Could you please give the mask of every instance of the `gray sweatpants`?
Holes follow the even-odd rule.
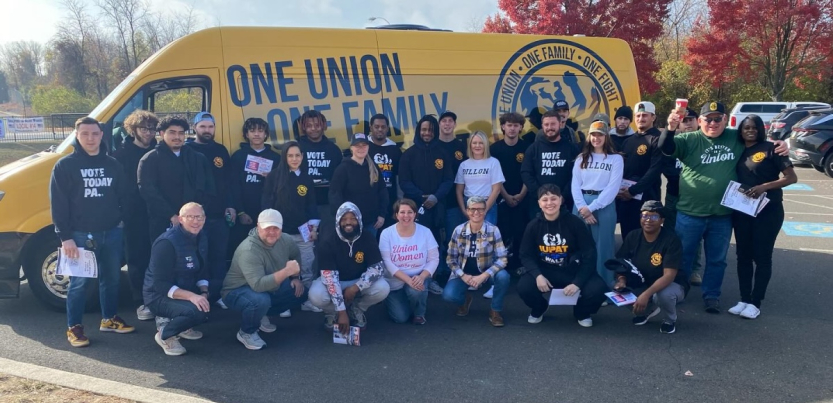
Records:
[[[380,278],[368,288],[358,293],[353,302],[361,311],[366,312],[369,307],[384,301],[390,291],[389,285],[384,278]],[[336,309],[326,288],[320,277],[313,282],[309,291],[308,297],[312,304],[323,310],[326,315],[335,315]],[[353,280],[349,281],[340,281],[341,288],[343,290],[355,284],[358,280]]]
[[[674,323],[677,319],[676,306],[678,302],[684,300],[685,296],[684,290],[682,286],[675,282],[673,282],[665,288],[656,293],[653,297],[653,301],[661,310],[659,317],[663,322],[670,323]]]

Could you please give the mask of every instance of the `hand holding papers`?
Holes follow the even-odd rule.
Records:
[[[80,277],[97,278],[98,274],[98,268],[95,253],[80,247],[78,249],[79,258],[73,259],[68,257],[58,248],[59,253],[57,270],[56,274],[65,276],[76,277]]]
[[[612,292],[608,292],[604,294],[617,306],[622,306],[634,304],[638,298],[631,292],[623,293]]]
[[[749,197],[745,192],[746,191],[740,183],[731,180],[728,186],[721,201],[721,205],[744,213],[751,216],[756,217],[759,212],[769,203],[769,199],[766,197],[766,193],[761,194],[756,198]]]
[[[631,187],[632,185],[636,184],[636,182],[631,180],[623,179],[621,184],[620,189],[627,189]],[[632,199],[641,200],[643,195],[641,192],[640,194],[634,195]]]
[[[333,325],[333,343],[338,344],[360,346],[360,328],[355,326],[350,326],[349,331],[347,335],[340,333],[337,325]]]
[[[271,171],[273,163],[271,160],[264,158],[252,155],[248,155],[246,160],[245,167],[245,171],[251,173],[260,175],[265,176]]]
[[[577,304],[577,301],[580,296],[580,291],[570,296],[565,295],[563,289],[552,289],[549,301],[549,305],[569,305],[573,306]]]

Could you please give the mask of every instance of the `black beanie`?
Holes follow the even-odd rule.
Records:
[[[633,121],[633,110],[628,106],[622,106],[616,110],[615,117],[614,115],[614,120],[619,117],[624,117],[630,120],[631,121]]]

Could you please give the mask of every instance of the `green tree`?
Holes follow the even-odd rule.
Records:
[[[156,95],[154,112],[158,113],[174,113],[197,112],[202,110],[202,90],[198,89],[178,89],[164,92]]]
[[[7,81],[5,73],[2,71],[0,71],[0,104],[10,102],[9,94],[9,90]]]
[[[58,113],[85,113],[91,111],[95,106],[95,102],[88,98],[86,98],[76,91],[62,86],[37,86],[31,96],[31,104],[36,113],[40,115],[48,115]]]

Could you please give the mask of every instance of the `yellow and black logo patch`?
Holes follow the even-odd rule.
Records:
[[[716,111],[718,110],[718,106],[716,102],[711,102],[709,106],[710,111]]]
[[[444,165],[444,163],[442,159],[436,159],[435,161],[435,165],[436,169],[443,169]]]
[[[659,253],[655,253],[651,256],[650,260],[652,265],[656,266],[660,266],[662,263],[662,255]]]
[[[363,263],[364,261],[364,253],[360,251],[355,254],[355,262],[358,263]]]
[[[305,185],[298,185],[297,190],[298,195],[303,197],[307,195],[308,189]]]
[[[637,148],[637,154],[640,155],[645,155],[647,151],[647,146],[643,144]]]
[[[455,158],[459,161],[461,161],[463,159],[463,155],[461,151],[455,151]]]
[[[218,156],[219,157],[215,157],[213,161],[214,165],[218,168],[223,168],[224,164],[224,162],[222,158]]]
[[[522,163],[524,159],[524,155],[523,153],[520,153],[516,154],[516,160],[517,162]]]
[[[754,163],[758,163],[762,162],[765,158],[765,156],[766,156],[764,152],[757,152],[752,156],[752,160]]]

